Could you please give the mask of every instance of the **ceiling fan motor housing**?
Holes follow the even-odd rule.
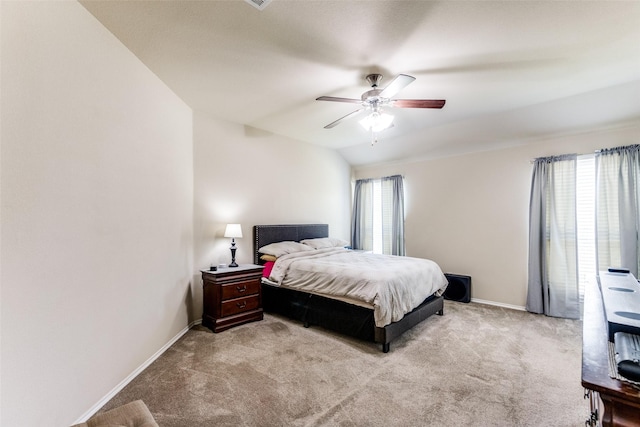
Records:
[[[370,74],[366,76],[366,79],[373,88],[379,87],[378,86],[378,82],[383,78],[382,74]]]
[[[375,103],[383,103],[384,99],[378,95],[383,91],[375,88],[364,93],[361,97],[362,100],[364,105]]]

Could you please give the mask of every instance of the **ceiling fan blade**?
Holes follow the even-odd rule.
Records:
[[[391,98],[397,94],[401,90],[415,80],[415,78],[411,76],[403,74],[399,74],[398,76],[385,87],[379,95],[380,97],[387,98]]]
[[[393,107],[402,108],[434,108],[441,109],[445,104],[447,100],[429,100],[399,99],[390,101],[390,103]]]
[[[316,100],[323,101],[325,101],[344,102],[349,103],[356,103],[361,104],[362,100],[358,99],[346,98],[336,97],[326,96],[323,96],[316,98]]]
[[[330,129],[338,125],[341,121],[357,114],[364,110],[365,109],[358,109],[344,116],[325,126],[323,127],[326,129]]]

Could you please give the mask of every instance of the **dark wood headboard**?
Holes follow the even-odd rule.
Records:
[[[272,243],[284,241],[297,241],[314,238],[329,237],[328,230],[328,224],[291,224],[287,225],[254,225],[254,264],[265,264],[259,257],[258,249],[263,246]]]

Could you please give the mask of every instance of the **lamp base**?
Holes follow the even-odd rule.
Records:
[[[236,251],[235,242],[236,241],[232,240],[232,246],[230,247],[232,258],[231,262],[229,265],[229,267],[236,267],[240,266],[235,262],[235,255]]]

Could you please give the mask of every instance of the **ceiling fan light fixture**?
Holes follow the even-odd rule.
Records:
[[[372,132],[376,133],[391,127],[393,122],[394,116],[383,112],[374,111],[363,119],[359,121],[360,125],[365,129]]]

